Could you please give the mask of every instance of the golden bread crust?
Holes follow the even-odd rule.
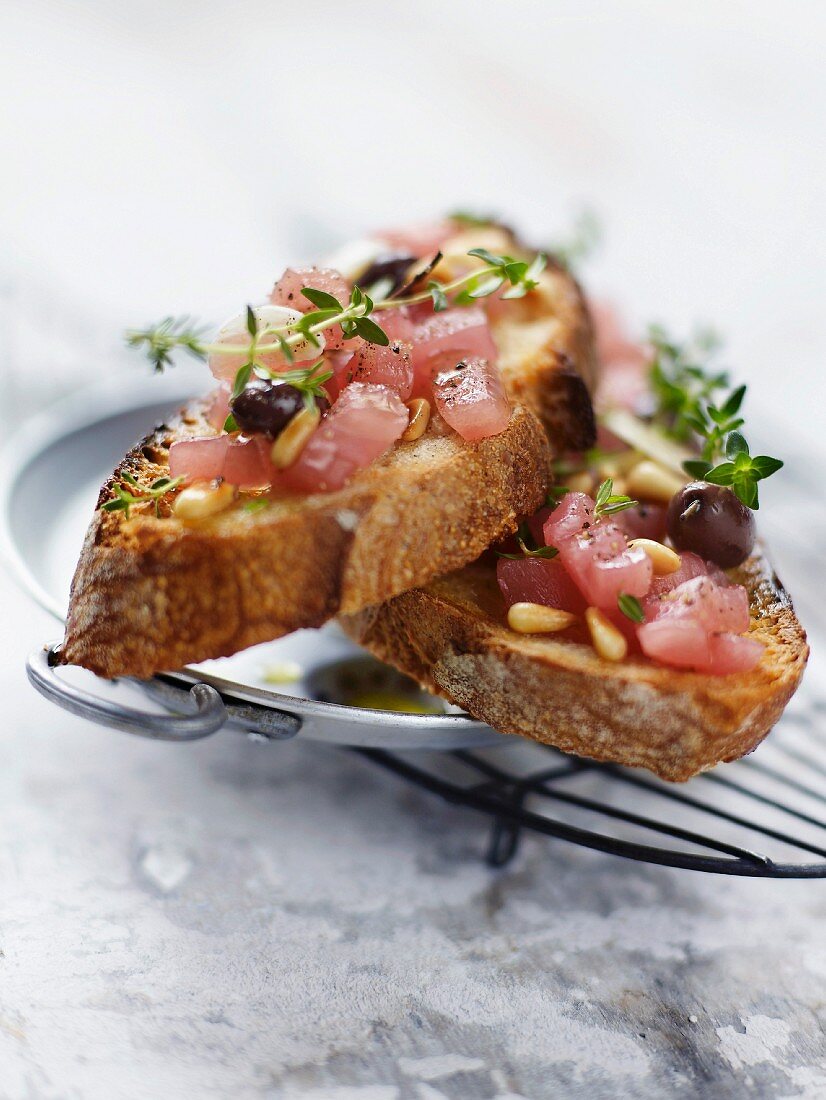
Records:
[[[523,735],[582,756],[648,769],[667,780],[681,781],[718,763],[735,759],[753,750],[771,729],[800,682],[808,655],[806,637],[788,596],[763,554],[757,553],[731,575],[749,590],[752,616],[750,635],[767,646],[759,666],[748,673],[717,677],[663,667],[637,656],[616,664],[601,659],[590,645],[551,635],[522,636],[509,629],[493,566],[478,562],[458,572],[341,621],[345,631],[377,656],[502,732]]]
[[[539,285],[531,295],[511,302],[493,327],[499,354],[498,365],[511,397],[534,411],[546,428],[554,453],[584,450],[594,445],[596,428],[591,399],[596,383],[598,370],[592,321],[581,288],[566,269],[552,266],[542,273]]]
[[[157,518],[150,509],[126,519],[122,513],[95,512],[73,582],[62,660],[110,677],[125,675],[148,677],[157,671],[228,654],[303,627],[318,626],[340,611],[350,612],[390,597],[477,557],[491,542],[515,529],[518,516],[539,506],[546,490],[550,457],[545,434],[533,413],[517,406],[504,433],[471,445],[454,435],[430,435],[395,448],[340,491],[275,500],[263,511],[248,514],[240,506],[197,523],[185,523],[169,513]],[[100,503],[109,498],[123,469],[143,484],[166,472],[168,447],[176,439],[209,431],[197,405],[135,447],[102,490]]]

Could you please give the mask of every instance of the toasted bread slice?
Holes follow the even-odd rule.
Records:
[[[600,658],[589,643],[558,636],[524,636],[509,630],[493,564],[481,561],[372,609],[341,619],[345,631],[377,656],[502,732],[523,735],[582,756],[648,769],[667,780],[681,781],[720,762],[732,760],[752,751],[772,728],[800,681],[808,655],[806,637],[786,592],[762,553],[755,554],[730,575],[749,590],[752,621],[750,635],[767,647],[758,667],[748,673],[717,677],[666,668],[638,656],[616,664]]]
[[[355,612],[474,560],[489,544],[515,529],[518,517],[538,507],[546,490],[550,460],[548,434],[559,448],[592,443],[595,427],[586,383],[575,371],[579,364],[592,381],[594,360],[591,324],[579,287],[562,268],[551,268],[533,293],[502,308],[491,328],[500,351],[499,367],[515,406],[505,432],[477,443],[465,443],[435,415],[426,434],[415,442],[400,444],[339,491],[275,499],[265,511],[250,515],[241,504],[200,523],[183,523],[162,506],[160,518],[151,510],[109,513],[99,510],[126,470],[143,486],[168,472],[168,449],[177,438],[214,434],[198,402],[138,444],[104,485],[73,581],[62,662],[82,665],[102,675],[147,677],[158,671],[221,656],[304,627],[316,627],[339,612]],[[526,405],[533,403],[543,422]]]
[[[547,440],[535,415],[517,406],[504,433],[470,446],[455,435],[428,434],[414,443],[401,444],[339,491],[278,499],[265,510],[252,514],[239,506],[197,523],[185,523],[171,515],[95,512],[74,578],[62,660],[110,677],[125,675],[147,677],[158,671],[221,656],[304,627],[318,626],[339,611],[352,611],[387,598],[477,556],[492,541],[515,527],[519,515],[540,503],[546,488],[549,457]],[[100,504],[109,499],[124,469],[145,485],[167,471],[168,447],[177,439],[210,433],[201,407],[195,405],[135,447],[101,491]]]

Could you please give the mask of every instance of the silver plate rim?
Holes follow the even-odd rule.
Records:
[[[65,613],[58,601],[42,586],[26,564],[16,545],[11,525],[11,502],[16,484],[27,467],[49,448],[68,435],[101,421],[145,406],[149,407],[168,397],[171,403],[192,397],[191,390],[178,381],[165,375],[161,381],[164,392],[158,392],[151,400],[147,399],[145,380],[115,372],[103,379],[85,385],[52,403],[45,409],[27,418],[5,441],[0,451],[0,556],[22,589],[61,624],[65,624]],[[94,416],[89,415],[90,405],[98,410]]]

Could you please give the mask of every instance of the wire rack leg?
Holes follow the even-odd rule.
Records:
[[[523,830],[521,823],[512,819],[496,815],[492,821],[486,855],[486,863],[492,868],[501,868],[507,865],[515,856],[519,847]],[[521,810],[526,793],[524,789],[513,788],[508,792],[507,799],[512,805],[515,811]]]

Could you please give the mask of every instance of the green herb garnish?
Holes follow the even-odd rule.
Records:
[[[101,505],[102,510],[108,512],[124,511],[128,520],[130,516],[130,510],[132,506],[150,502],[154,503],[156,516],[160,515],[159,505],[162,497],[179,486],[184,481],[183,477],[171,478],[167,476],[160,477],[153,481],[148,488],[142,487],[134,477],[127,472],[122,472],[120,476],[132,489],[125,489],[121,484],[114,486],[115,497]]]
[[[333,375],[332,369],[321,369],[325,366],[323,358],[305,368],[296,368],[285,371],[273,371],[258,362],[249,361],[241,366],[236,374],[232,389],[230,401],[238,398],[247,386],[253,373],[260,378],[290,385],[302,394],[305,406],[310,410],[314,407],[318,398],[328,398],[324,385]],[[223,430],[227,432],[235,432],[240,429],[234,416],[231,412],[224,422]]]
[[[613,494],[613,479],[609,478],[602,482],[598,489],[595,500],[594,518],[597,519],[614,514],[637,505],[639,502],[626,495]]]
[[[651,385],[656,404],[653,417],[673,438],[681,442],[697,438],[701,444],[700,457],[683,462],[683,468],[689,476],[732,488],[743,504],[754,510],[759,509],[758,482],[770,476],[784,466],[781,460],[767,456],[750,456],[747,442],[740,429],[745,422],[740,412],[747,388],[744,384],[726,394],[720,392],[729,388],[728,372],[712,371],[707,363],[719,346],[719,339],[711,332],[701,332],[688,344],[680,345],[668,338],[661,327],[654,327],[648,335],[656,355],[651,370]]]
[[[302,293],[319,308],[303,314],[297,321],[281,326],[260,326],[254,310],[247,305],[247,329],[251,340],[245,345],[204,342],[202,329],[194,329],[187,318],[167,318],[158,325],[141,331],[133,330],[126,333],[127,344],[134,348],[143,347],[157,372],[172,364],[172,353],[178,347],[203,360],[211,354],[244,354],[248,357],[241,370],[248,369],[245,386],[253,369],[260,365],[260,356],[265,352],[280,351],[288,363],[294,360],[293,348],[306,342],[321,347],[317,335],[339,323],[346,337],[359,335],[368,342],[387,346],[389,339],[379,325],[366,316],[375,308],[373,300],[359,288],[354,286],[348,305],[341,304],[334,296],[313,288],[303,288]]]
[[[488,266],[441,288],[446,294],[449,289],[454,289],[461,284],[465,284],[455,300],[457,304],[469,304],[479,299],[493,294],[506,284],[510,284],[501,297],[508,300],[522,297],[538,285],[539,276],[547,263],[547,257],[541,253],[537,254],[531,262],[518,260],[506,255],[496,255],[484,248],[476,248],[469,251],[468,255],[481,259]]]
[[[254,514],[267,508],[270,503],[269,499],[265,497],[257,497],[246,502],[243,506],[243,511]]]
[[[558,555],[558,549],[550,546],[532,546],[533,540],[528,523],[523,521],[519,526],[516,538],[520,553],[512,554],[496,551],[497,556],[511,560],[520,560],[526,557],[531,558],[552,559]]]
[[[239,397],[245,389],[251,378],[254,367],[256,366],[254,357],[241,366],[236,373],[231,392],[230,400],[233,401]]]
[[[487,215],[461,210],[457,210],[448,214],[448,220],[452,221],[466,228],[482,228],[497,224],[498,220],[496,216],[492,215]]]
[[[513,554],[496,551],[499,557],[511,560],[520,560],[526,557],[531,558],[552,559],[558,555],[558,549],[549,546],[539,547],[535,549],[531,549],[521,537],[517,537],[517,542],[521,552]]]
[[[434,312],[438,312],[443,311],[449,308],[449,301],[441,283],[435,280],[430,280],[427,284],[427,290],[429,291],[433,304]]]
[[[708,363],[721,344],[713,330],[698,330],[691,339],[681,344],[670,338],[662,326],[654,325],[649,328],[648,340],[655,354],[650,371],[650,384],[655,403],[653,422],[659,424],[674,439],[684,442],[690,439],[698,422],[704,422],[704,409],[718,391],[729,386],[729,377],[726,371],[712,372]]]
[[[255,373],[260,377],[264,377],[280,383],[286,383],[298,390],[303,395],[305,406],[312,410],[318,398],[327,398],[327,392],[323,386],[333,377],[333,371],[327,368],[323,359],[320,359],[307,368],[297,368],[287,371],[270,371],[266,368],[255,366]]]
[[[632,595],[624,593],[619,593],[617,601],[619,610],[631,621],[639,624],[645,622],[645,615],[641,605],[638,599]]]
[[[782,461],[768,456],[750,456],[747,441],[740,433],[735,431],[728,436],[725,447],[726,461],[713,466],[709,463],[702,463],[706,468],[701,473],[694,474],[713,484],[731,487],[740,500],[749,508],[757,511],[759,507],[758,482],[772,475],[784,465]],[[696,470],[700,463],[692,463]]]
[[[131,348],[143,348],[156,373],[160,373],[168,366],[173,365],[172,353],[179,349],[185,350],[196,358],[205,359],[206,355],[203,349],[204,326],[193,327],[188,316],[178,318],[168,317],[145,330],[129,330],[126,334],[126,344]]]
[[[172,364],[174,351],[180,348],[202,360],[211,354],[244,354],[248,356],[243,369],[249,366],[249,372],[260,365],[259,356],[265,352],[280,351],[290,363],[293,359],[293,348],[307,341],[319,347],[318,335],[339,324],[346,338],[357,336],[370,343],[387,346],[390,340],[373,315],[378,312],[430,300],[437,312],[451,305],[468,305],[507,286],[502,298],[520,298],[537,286],[539,276],[546,264],[546,257],[540,252],[530,262],[493,254],[484,249],[473,249],[467,254],[483,261],[485,266],[445,284],[431,279],[424,290],[406,296],[375,301],[360,287],[354,286],[347,304],[342,303],[332,294],[310,287],[302,288],[302,293],[316,308],[288,325],[261,327],[253,309],[247,306],[247,327],[251,341],[245,346],[204,342],[202,329],[193,327],[187,318],[169,318],[144,330],[129,330],[126,335],[127,345],[143,349],[157,372]]]

